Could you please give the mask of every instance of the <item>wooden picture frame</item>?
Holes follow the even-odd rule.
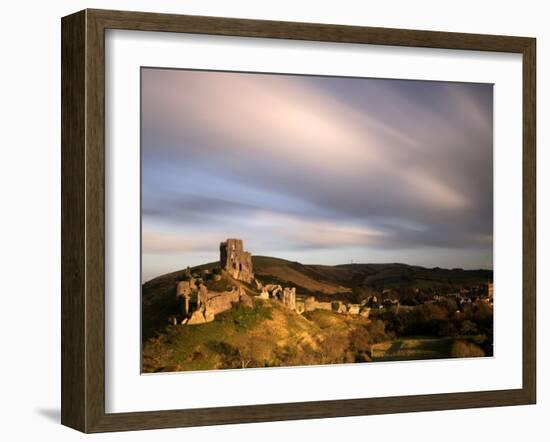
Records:
[[[529,404],[536,401],[536,318],[535,299],[536,277],[536,161],[535,157],[536,135],[536,73],[535,69],[536,41],[532,38],[302,23],[99,10],[85,10],[62,18],[62,405],[61,416],[62,424],[84,432],[99,432],[317,418]],[[523,56],[523,242],[523,386],[519,389],[275,404],[109,414],[105,412],[105,97],[105,29],[116,29],[316,41],[517,53]]]

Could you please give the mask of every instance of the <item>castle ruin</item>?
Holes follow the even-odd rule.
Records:
[[[226,271],[229,275],[235,279],[250,283],[254,278],[251,253],[243,250],[243,241],[240,239],[228,239],[225,241],[220,243],[220,263],[221,269]]]
[[[230,309],[236,304],[240,304],[250,307],[254,306],[252,298],[238,281],[251,283],[257,293],[255,297],[261,300],[275,300],[281,303],[286,308],[299,314],[315,310],[326,310],[344,314],[359,315],[367,317],[371,309],[362,304],[346,304],[342,301],[323,302],[319,301],[313,296],[298,296],[295,287],[284,287],[278,284],[264,284],[254,277],[251,253],[243,251],[243,241],[239,239],[228,239],[220,244],[220,268],[215,272],[205,269],[200,270],[187,268],[182,275],[182,280],[178,281],[176,287],[176,294],[179,307],[177,315],[170,318],[171,322],[175,324],[201,324],[213,321],[216,315]],[[216,282],[222,280],[224,272],[235,280],[226,287],[216,287]]]

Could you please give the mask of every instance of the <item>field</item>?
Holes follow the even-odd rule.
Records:
[[[372,360],[377,362],[412,360],[439,359],[457,357],[471,357],[486,356],[471,346],[473,340],[480,339],[480,337],[467,337],[451,337],[435,338],[427,337],[413,338],[415,337],[397,339],[373,345],[371,350]],[[456,354],[457,348],[461,346],[467,346],[469,353],[459,356]]]

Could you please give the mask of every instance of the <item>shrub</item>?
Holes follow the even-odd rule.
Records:
[[[365,326],[359,327],[351,331],[349,335],[350,349],[352,351],[356,354],[361,354],[365,352],[370,352],[371,344],[371,338]]]
[[[439,325],[439,336],[444,337],[452,337],[457,336],[458,332],[454,324],[450,321],[441,321]]]
[[[267,340],[251,336],[243,336],[235,346],[223,341],[217,341],[209,342],[208,346],[210,350],[218,354],[222,362],[222,368],[237,368],[260,367],[267,365],[267,360],[271,353],[271,349]]]
[[[439,305],[443,306],[447,311],[448,315],[450,315],[456,312],[458,308],[458,304],[457,304],[456,300],[455,300],[451,298],[446,298],[441,301]]]
[[[219,355],[222,362],[222,367],[227,368],[240,368],[241,363],[238,350],[237,348],[226,342],[220,341],[214,341],[207,344],[210,350]]]
[[[274,359],[271,365],[280,366],[314,365],[321,363],[320,357],[309,343],[305,343],[300,346],[294,345],[292,346],[286,345],[282,347],[277,347],[274,351],[273,357]]]
[[[486,327],[492,327],[493,317],[493,309],[491,305],[485,302],[481,301],[477,301],[473,307],[473,320],[479,325]]]
[[[386,331],[384,322],[380,320],[374,320],[366,324],[357,328],[350,332],[348,337],[349,341],[349,351],[353,356],[354,361],[359,362],[371,361],[370,354],[372,345],[390,339]]]
[[[420,306],[420,313],[424,321],[427,322],[434,320],[436,321],[440,321],[448,319],[448,310],[447,306],[438,304],[427,303]]]
[[[480,347],[473,343],[468,341],[460,340],[454,340],[451,350],[451,357],[456,358],[477,357],[481,357],[486,356],[484,352]]]
[[[449,328],[446,324],[449,320],[447,308],[445,306],[431,303],[426,303],[400,316],[402,324],[401,330],[397,330],[400,335],[416,336],[420,335],[431,336],[441,336],[441,332],[450,332]],[[445,331],[445,326],[448,329]]]
[[[270,308],[256,302],[252,308],[244,306],[243,304],[238,304],[228,311],[223,313],[228,315],[235,325],[237,330],[244,330],[249,329],[258,323],[266,319],[272,319],[272,313]]]
[[[370,337],[371,343],[377,343],[385,341],[389,339],[390,337],[386,331],[386,327],[383,321],[373,320],[365,326],[366,329]]]
[[[460,327],[460,334],[465,335],[473,335],[477,333],[478,333],[477,325],[473,322],[469,320],[465,320],[461,322]]]
[[[320,357],[320,362],[323,364],[340,363],[354,361],[348,351],[349,343],[348,337],[346,335],[336,334],[331,334],[319,343],[317,351]]]

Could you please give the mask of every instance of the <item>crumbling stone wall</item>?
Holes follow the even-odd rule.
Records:
[[[191,293],[197,289],[194,278],[189,280],[183,281],[178,282],[177,287],[177,295],[178,301],[180,305],[180,313],[184,315],[189,314],[190,308],[190,304],[189,306],[190,301]]]
[[[178,317],[182,318],[180,324],[200,324],[214,320],[215,315],[230,309],[237,303],[252,307],[253,303],[252,298],[246,294],[244,288],[240,286],[233,286],[232,290],[221,292],[210,292],[204,282],[210,280],[220,281],[224,272],[233,278],[253,284],[258,292],[257,298],[266,300],[274,299],[280,302],[287,308],[300,314],[316,310],[326,310],[342,314],[359,315],[369,318],[370,306],[366,301],[361,304],[347,304],[342,301],[336,300],[329,302],[318,301],[314,296],[297,297],[295,287],[283,287],[278,284],[265,284],[254,278],[251,254],[243,250],[243,241],[239,239],[228,239],[220,244],[220,264],[222,275],[203,269],[199,275],[198,271],[192,272],[188,266],[184,275],[185,280],[178,282],[176,289],[177,297],[180,304],[180,313],[168,319],[173,323],[178,323]],[[190,303],[192,295],[197,297],[193,312],[189,310],[193,307]]]
[[[365,307],[363,307],[360,312],[360,315],[365,318],[369,318],[371,310],[371,308]]]
[[[294,287],[292,288],[284,288],[283,292],[282,301],[283,305],[284,305],[291,310],[295,311],[296,309],[296,288]]]
[[[233,290],[225,292],[213,292],[209,293],[205,303],[206,308],[211,311],[214,315],[218,314],[231,308],[234,304],[239,302],[241,294],[241,289],[234,288]]]
[[[197,309],[191,313],[191,317],[183,319],[182,324],[194,325],[213,321],[216,315],[232,308],[234,304],[241,302],[249,305],[251,301],[242,288],[236,287],[229,291],[221,292],[208,292],[206,286],[201,285],[198,292],[198,298]]]
[[[332,302],[318,302],[314,296],[309,296],[305,298],[304,303],[304,311],[307,312],[317,310],[326,310],[331,311],[333,310],[332,306]]]
[[[240,239],[228,239],[225,241],[220,243],[220,264],[221,268],[230,274],[233,278],[250,283],[254,278],[251,253],[244,251],[243,246],[243,241]]]

